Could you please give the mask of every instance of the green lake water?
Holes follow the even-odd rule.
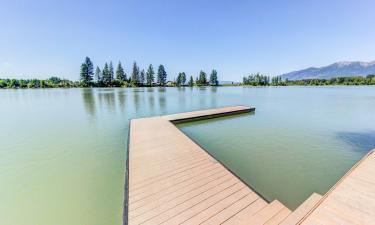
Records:
[[[324,194],[353,164],[375,146],[375,87],[283,87],[271,88],[227,87],[211,88],[202,88],[58,89],[22,90],[0,90],[0,224],[9,225],[116,225],[122,223],[122,212],[125,157],[129,119],[134,118],[234,105],[249,105],[257,108],[255,113],[182,124],[178,125],[180,129],[206,149],[269,200],[278,199],[292,210],[313,192]]]

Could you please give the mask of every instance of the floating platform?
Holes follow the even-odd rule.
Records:
[[[292,212],[277,200],[269,202],[258,193],[249,185],[245,183],[225,166],[177,128],[174,123],[252,112],[254,108],[243,106],[228,107],[131,120],[130,124],[127,155],[124,212],[124,225],[149,224],[273,224],[289,225],[294,224],[373,224],[375,220],[375,155],[370,153],[358,163],[323,197],[318,194],[314,193],[300,206]]]

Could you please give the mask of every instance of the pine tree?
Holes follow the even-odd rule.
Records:
[[[110,81],[108,82],[112,83],[114,79],[114,70],[113,66],[112,61],[110,61],[109,68],[109,77]]]
[[[190,76],[190,79],[188,83],[189,86],[192,87],[194,86],[194,83],[193,76]]]
[[[202,86],[206,85],[207,83],[206,73],[205,72],[201,70],[197,81],[197,85]]]
[[[139,77],[139,82],[142,86],[144,84],[145,80],[145,72],[143,68],[142,70]]]
[[[139,83],[139,69],[136,62],[134,62],[133,65],[132,74],[131,79],[132,83],[137,84]]]
[[[213,69],[210,76],[210,83],[212,86],[216,86],[218,85],[218,81],[217,72],[215,69]]]
[[[93,64],[89,57],[86,57],[85,62],[85,63],[87,66],[87,78],[86,78],[88,83],[92,82],[94,73],[94,69]]]
[[[120,81],[125,81],[126,79],[126,73],[125,73],[123,68],[121,64],[121,62],[119,62],[116,70],[116,79]]]
[[[186,74],[184,72],[180,72],[177,77],[176,84],[178,86],[184,85],[186,81]]]
[[[181,79],[182,85],[185,85],[186,81],[186,76],[185,72],[182,72],[181,75],[182,76]]]
[[[107,86],[109,86],[111,83],[110,73],[109,68],[107,63],[105,63],[105,65],[102,71],[102,77],[103,83]]]
[[[157,78],[157,82],[159,85],[160,86],[164,86],[166,83],[167,78],[167,74],[163,65],[159,65],[158,69]]]
[[[81,65],[80,74],[80,80],[85,84],[87,84],[87,65],[86,63],[82,63]]]
[[[181,86],[182,80],[182,73],[179,73],[177,77],[176,84],[177,86]]]
[[[146,76],[147,84],[148,85],[152,86],[151,85],[153,84],[154,80],[154,73],[155,75],[152,64],[150,64],[147,70]]]
[[[86,85],[88,85],[92,82],[94,73],[93,64],[88,56],[87,58],[86,56],[84,63],[81,64],[80,76],[80,80]]]
[[[98,83],[102,82],[102,80],[101,71],[99,67],[97,66],[95,70],[95,79]]]

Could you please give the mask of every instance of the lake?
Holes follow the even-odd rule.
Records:
[[[135,88],[4,90],[0,90],[1,121],[0,132],[0,212],[1,224],[8,225],[52,224],[59,225],[89,225],[122,224],[122,213],[125,155],[129,122],[130,118],[143,117],[233,105],[244,105],[256,107],[255,113],[181,124],[179,128],[224,163],[268,200],[278,199],[292,210],[313,192],[324,194],[351,166],[375,146],[375,87],[267,87],[263,88],[239,87],[209,87],[205,88]]]

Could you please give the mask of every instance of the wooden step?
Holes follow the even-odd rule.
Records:
[[[284,221],[287,216],[291,214],[291,210],[289,210],[289,209],[285,207],[284,209],[283,209],[276,215],[266,222],[265,225],[277,225],[281,223],[283,221]]]
[[[282,219],[281,220],[285,218],[290,211],[289,209],[288,209],[281,203],[277,200],[274,200],[273,202],[267,205],[258,211],[254,213],[247,213],[245,208],[242,212],[241,212],[237,214],[233,217],[225,222],[224,224],[242,224],[261,225],[266,223],[278,215],[282,217]]]
[[[279,224],[282,225],[295,225],[312,209],[319,201],[322,197],[322,196],[316,193],[314,193],[306,200],[294,211],[281,223]]]

